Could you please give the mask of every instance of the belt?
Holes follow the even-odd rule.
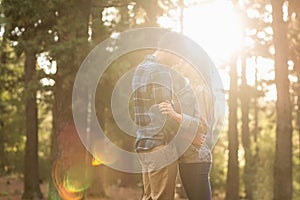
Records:
[[[154,148],[161,146],[165,146],[166,144],[167,143],[163,140],[154,140],[156,141],[151,140],[155,143],[153,144],[149,147],[147,147],[147,142],[150,142],[149,139],[143,139],[139,141],[137,142],[139,143],[137,143],[135,148],[137,152],[146,152],[153,151]]]

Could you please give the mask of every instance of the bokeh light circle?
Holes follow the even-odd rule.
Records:
[[[221,79],[212,61],[203,49],[193,41],[185,36],[178,33],[178,39],[188,46],[189,51],[181,47],[182,43],[177,44],[174,40],[171,47],[167,44],[158,47],[158,41],[166,34],[171,31],[161,28],[141,28],[126,31],[119,34],[118,37],[109,38],[99,44],[90,52],[81,65],[76,77],[73,88],[72,104],[72,108],[75,125],[80,138],[83,144],[90,153],[94,154],[95,145],[95,141],[109,141],[100,125],[96,114],[95,101],[95,96],[98,83],[104,72],[108,68],[110,64],[124,54],[134,51],[144,49],[155,49],[162,48],[183,58],[193,65],[197,72],[206,79],[212,91],[216,97],[216,102],[218,109],[217,123],[215,123],[215,127],[219,127],[223,122],[225,110],[225,101]],[[97,145],[97,155],[92,155],[101,159],[100,153],[105,152],[110,155],[104,155],[105,164],[114,169],[125,172],[136,173],[142,172],[137,153],[124,150],[117,146],[111,142],[102,143]],[[182,142],[180,138],[176,135],[169,145],[173,145],[180,146],[179,156],[187,149],[190,144],[189,142]],[[130,120],[130,115],[128,117],[131,128],[124,130],[128,133],[133,136],[132,130],[136,128]],[[179,157],[172,159],[160,162],[161,167],[166,166]],[[125,99],[130,98],[132,92],[129,87],[128,93]],[[126,84],[130,82],[129,76],[124,76]],[[118,109],[114,109],[117,114],[113,117],[119,116]],[[153,154],[160,154],[159,150],[150,153]],[[113,96],[112,105],[114,100],[119,98],[118,96]],[[116,117],[117,124],[121,121]],[[196,133],[196,126],[193,133]]]

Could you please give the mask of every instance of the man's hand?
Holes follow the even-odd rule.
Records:
[[[158,105],[159,110],[162,114],[166,114],[169,117],[174,119],[175,120],[179,123],[183,122],[182,121],[182,115],[176,112],[173,107],[171,103],[167,100],[159,104]],[[197,134],[196,134],[192,142],[191,139],[189,139],[192,143],[195,146],[199,148],[204,144],[206,139],[206,135],[204,134],[199,133]],[[182,134],[185,135],[190,135],[188,134]]]
[[[168,100],[165,100],[165,101],[161,103],[157,106],[159,106],[159,111],[163,114],[165,114],[169,116],[170,117],[175,116],[175,112],[176,113],[173,108],[171,104]]]
[[[158,105],[159,111],[163,114],[165,114],[169,117],[174,119],[175,120],[179,123],[181,123],[182,119],[182,118],[181,114],[177,113],[174,109],[171,103],[167,100],[159,104]]]

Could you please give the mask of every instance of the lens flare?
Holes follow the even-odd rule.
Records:
[[[100,159],[99,161],[97,158],[93,157],[92,164],[92,166],[98,166],[102,164],[103,164]]]
[[[94,145],[93,154],[94,157],[93,158],[92,165],[94,166],[103,164],[108,165],[113,164],[118,158],[119,157],[117,151],[110,145],[107,144],[111,141],[101,140],[97,140]]]
[[[65,174],[63,184],[64,188],[69,192],[76,193],[81,192],[89,188],[89,187],[91,183],[91,173],[90,168],[89,168],[82,166],[72,166]]]
[[[72,100],[72,111],[75,125],[82,143],[89,152],[93,154],[94,164],[104,164],[114,169],[124,172],[138,173],[142,172],[139,161],[139,157],[137,153],[120,148],[111,141],[106,142],[100,141],[99,144],[95,144],[96,138],[106,138],[105,128],[100,126],[96,110],[95,101],[97,88],[99,84],[99,77],[102,77],[112,62],[113,62],[121,56],[139,49],[163,49],[178,55],[189,62],[196,70],[198,74],[202,75],[209,84],[210,88],[213,92],[218,91],[218,95],[225,106],[225,96],[221,80],[215,65],[203,48],[189,38],[183,35],[174,33],[176,40],[169,38],[170,41],[158,46],[158,41],[170,33],[170,29],[154,28],[148,28],[140,28],[127,31],[121,33],[116,37],[110,37],[98,44],[87,56],[77,72],[73,87]],[[190,142],[182,142],[182,138],[177,135],[171,145],[177,144],[179,150],[178,155],[180,156],[189,146]],[[118,118],[119,115],[112,114],[117,125],[125,123],[117,123],[127,117],[132,125],[130,112],[126,109],[122,112],[116,112],[122,116],[122,118]],[[124,104],[124,109],[132,92],[125,92],[121,90],[116,90],[123,92],[120,94],[129,95],[124,98],[126,102],[120,96],[116,95],[116,103]],[[174,160],[170,159],[161,163],[159,167],[163,167],[178,158],[174,156]],[[133,126],[123,130],[129,130],[130,136],[135,136],[134,131],[130,130],[137,127]],[[112,43],[119,47],[116,51],[110,51]],[[90,133],[95,133],[91,137],[87,137],[87,130],[90,130]],[[123,111],[123,105],[121,109],[117,109],[117,111]],[[216,131],[217,136],[220,131]],[[72,144],[67,146],[71,148]],[[87,124],[87,116],[89,116],[88,120]],[[219,121],[223,119],[215,119]],[[69,141],[67,137],[65,141]],[[196,130],[191,132],[196,133]],[[122,130],[122,127],[118,127]],[[93,161],[89,162],[93,164]]]
[[[87,167],[81,164],[72,166],[67,169],[64,169],[64,165],[61,161],[55,163],[52,170],[52,176],[54,184],[55,185],[59,195],[62,199],[67,200],[77,200],[82,199],[83,196],[86,189],[90,187],[92,180],[92,169],[91,167]]]
[[[84,194],[84,192],[79,192],[75,193],[67,191],[66,188],[62,185],[64,184],[61,184],[57,187],[58,191],[58,192],[60,196],[63,200],[79,200],[83,198]]]

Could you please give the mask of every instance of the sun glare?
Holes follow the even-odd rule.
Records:
[[[216,62],[221,62],[228,61],[233,53],[239,48],[242,42],[242,38],[241,25],[238,17],[233,8],[233,6],[229,1],[219,0],[212,3],[207,3],[186,9],[184,17],[184,33],[191,38],[201,45]]]
[[[232,58],[233,55],[238,55],[238,51],[246,46],[253,46],[253,41],[249,40],[249,38],[243,36],[243,26],[241,18],[235,10],[232,2],[224,0],[199,1],[191,0],[184,0],[186,6],[183,15],[183,27],[180,26],[180,9],[170,11],[169,14],[162,17],[158,21],[162,27],[168,28],[178,32],[182,31],[182,33],[190,38],[200,45],[205,50],[215,63],[219,71],[223,84],[224,89],[230,89],[230,78],[227,70],[219,68],[219,66],[227,65]],[[247,83],[251,86],[255,86],[255,76],[258,81],[265,80],[274,80],[274,62],[271,58],[256,57],[247,58],[246,67]],[[266,91],[266,96],[265,100],[269,101],[273,101],[277,98],[275,85],[270,86],[263,86]],[[266,34],[271,35],[274,33],[271,27],[266,27],[265,32],[257,33],[252,33],[263,39],[268,39]],[[247,12],[248,16],[254,18],[259,14],[257,10],[248,9]],[[239,74],[241,76],[241,64],[238,64]],[[295,81],[295,77],[288,77],[293,81]],[[270,5],[265,8],[270,11]],[[292,69],[293,64],[289,64]]]
[[[180,33],[181,28],[184,35],[186,35],[200,45],[209,55],[217,66],[223,65],[223,64],[228,62],[233,54],[241,47],[242,41],[242,27],[238,16],[234,10],[233,5],[229,1],[223,0],[199,1],[185,0],[186,7],[183,14],[183,27],[180,27],[180,9],[176,10],[171,10],[168,16],[166,15],[158,19],[158,21],[162,27],[169,28]],[[221,73],[221,77],[225,88],[229,88],[229,82],[225,74]],[[196,4],[192,3],[196,2]]]
[[[223,63],[229,60],[231,55],[242,45],[242,38],[241,23],[238,16],[234,10],[232,3],[224,0],[204,1],[191,6],[188,6],[191,1],[187,0],[185,2],[187,6],[184,10],[183,25],[183,34],[184,34],[192,39],[204,48],[213,60],[218,63]],[[159,23],[164,27],[170,28],[176,31],[180,31],[180,24],[179,20],[180,16],[180,10],[171,10],[170,13],[171,17],[167,17],[165,16],[159,19]]]

